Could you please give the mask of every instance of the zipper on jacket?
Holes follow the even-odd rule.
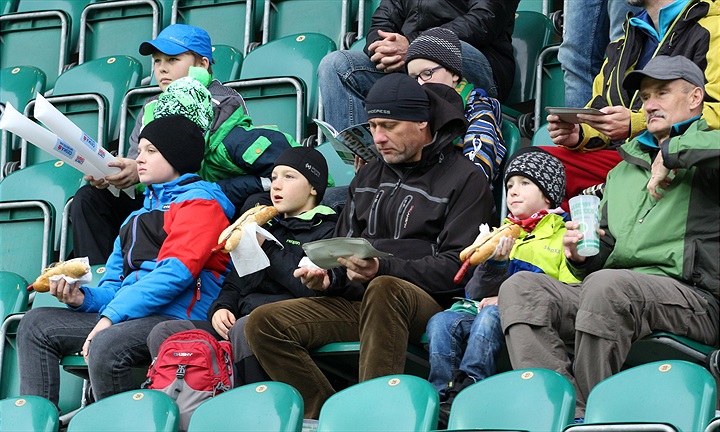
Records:
[[[406,214],[406,211],[409,205],[413,198],[410,194],[404,198],[399,207],[396,217],[396,222],[395,226],[394,239],[398,239],[402,230],[403,220]]]
[[[194,294],[193,292],[193,297],[186,311],[187,316],[190,317],[191,310],[192,310],[195,304],[201,297],[201,279],[202,278],[198,277],[196,282],[196,286]]]
[[[127,265],[130,269],[137,270],[132,264],[132,254],[137,238],[137,224],[139,215],[135,215],[133,219],[132,224],[132,238],[130,247],[126,256]]]
[[[644,214],[645,215],[641,216],[638,220],[639,225],[640,224],[644,223],[645,220],[650,212],[654,209],[657,204],[657,202],[651,206]]]
[[[376,231],[378,212],[377,208],[379,203],[379,201],[384,193],[382,190],[378,190],[375,196],[371,205],[370,213],[368,221],[368,235],[375,235]]]

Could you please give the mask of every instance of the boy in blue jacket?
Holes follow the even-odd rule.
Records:
[[[496,373],[496,359],[504,343],[498,308],[498,293],[504,280],[516,272],[525,271],[547,274],[566,283],[579,283],[566,266],[562,242],[568,215],[559,207],[565,192],[565,173],[561,162],[540,148],[532,147],[515,153],[508,163],[505,174],[509,215],[505,222],[520,224],[522,230],[517,240],[511,237],[503,238],[490,259],[478,266],[465,288],[467,298],[457,302],[450,309],[432,316],[427,326],[431,368],[429,379],[440,393],[441,401],[439,427],[446,428],[451,405],[455,397],[463,388]]]
[[[151,358],[144,340],[158,322],[175,319],[202,319],[217,296],[230,266],[228,254],[210,252],[234,212],[234,207],[217,185],[204,181],[195,173],[200,167],[205,147],[202,133],[195,123],[182,116],[168,116],[149,123],[141,132],[137,162],[139,180],[147,186],[143,208],[132,213],[123,224],[106,267],[105,275],[96,289],[63,281],[51,282],[50,293],[69,308],[33,308],[22,319],[17,332],[21,394],[42,396],[57,404],[59,396],[59,359],[81,351],[87,362],[90,380],[96,400],[135,388],[131,375],[131,367],[150,363]]]
[[[332,236],[338,216],[331,208],[319,204],[326,189],[328,177],[328,168],[324,157],[317,150],[306,147],[294,147],[284,151],[276,160],[271,177],[270,199],[281,215],[264,226],[282,243],[282,247],[271,241],[261,241],[262,248],[271,263],[269,268],[241,277],[234,271],[228,277],[216,301],[211,305],[207,321],[178,321],[159,323],[148,337],[148,346],[152,355],[156,357],[161,343],[172,334],[185,330],[200,329],[208,331],[218,339],[231,340],[233,348],[233,355],[237,373],[235,381],[235,386],[268,379],[252,353],[244,335],[244,328],[247,317],[255,308],[268,303],[300,297],[316,296],[316,292],[303,285],[300,280],[292,276],[304,254],[302,244]]]

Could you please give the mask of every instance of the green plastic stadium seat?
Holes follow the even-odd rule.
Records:
[[[2,242],[0,249],[0,269],[13,271],[28,280],[34,280],[42,269],[50,262],[52,251],[57,249],[59,242],[62,210],[69,199],[83,183],[82,173],[60,161],[48,161],[13,172],[0,182],[0,235]]]
[[[324,56],[336,49],[335,43],[325,35],[313,33],[305,33],[280,38],[264,44],[247,54],[243,64],[240,76],[241,80],[278,77],[293,77],[303,82],[306,105],[306,125],[318,114],[319,96],[317,77],[317,67]],[[253,110],[249,107],[251,115],[255,115]]]
[[[588,397],[584,424],[568,427],[565,431],[580,432],[606,430],[610,425],[616,428],[612,430],[634,431],[663,430],[675,430],[683,432],[702,431],[714,417],[717,400],[717,390],[715,381],[708,371],[699,365],[683,361],[670,360],[650,363],[625,370],[602,381],[593,388]],[[657,425],[653,430],[649,425]]]
[[[372,16],[375,11],[380,4],[381,0],[359,0],[358,21],[357,27],[358,29],[358,38],[362,38],[366,37],[368,31],[371,25]]]
[[[550,0],[520,0],[517,11],[531,11],[548,15],[550,10],[551,2]]]
[[[351,9],[358,9],[351,6],[359,0],[264,0],[262,31],[262,44],[287,36],[300,33],[317,33],[322,34],[333,40],[338,47],[345,48],[344,43],[345,35],[351,30]]]
[[[670,360],[683,360],[693,362],[702,365],[706,363],[707,357],[715,348],[684,337],[665,332],[655,332],[633,343],[625,363],[626,366],[635,366],[655,361]]]
[[[162,5],[156,0],[116,0],[90,4],[84,8],[81,17],[78,50],[78,63],[109,56],[132,56],[142,63],[142,77],[149,77],[152,71],[152,56],[139,56],[138,47],[143,41],[155,39],[162,28]]]
[[[550,137],[549,132],[547,128],[547,122],[538,128],[533,135],[532,140],[532,146],[555,146]]]
[[[530,100],[534,97],[536,65],[541,52],[552,41],[553,31],[552,22],[546,16],[541,13],[529,11],[522,11],[517,13],[512,40],[516,64],[515,77],[511,92],[504,102],[505,105],[513,106]]]
[[[307,119],[305,115],[305,88],[302,81],[293,77],[276,77],[278,78],[254,79],[227,82],[225,85],[238,91],[242,96],[255,126],[275,126],[280,130],[294,137],[297,142],[301,142],[306,136],[306,129]]]
[[[69,20],[70,28],[69,26],[70,34],[69,43],[70,53],[75,52],[78,42],[80,22],[82,11],[86,5],[98,2],[103,0],[19,0],[17,10],[18,13],[25,12],[34,12],[56,10],[64,12],[67,16]]]
[[[0,0],[0,15],[4,15],[16,12],[19,1],[20,0]]]
[[[153,85],[134,88],[127,91],[123,98],[118,126],[119,130],[118,155],[125,157],[129,149],[129,140],[141,110],[148,98],[159,95],[161,91],[159,86]]]
[[[360,429],[366,431],[428,431],[437,428],[439,401],[438,393],[430,383],[425,379],[409,375],[391,375],[373,379],[356,384],[331,396],[324,404],[320,413],[317,432],[355,431]]]
[[[0,323],[4,321],[8,316],[17,313],[24,312],[28,305],[28,293],[27,289],[28,283],[26,279],[15,273],[7,271],[0,271]]]
[[[192,415],[187,432],[215,431],[230,430],[238,432],[257,432],[261,431],[290,432],[299,432],[302,428],[304,406],[302,397],[296,389],[289,385],[279,382],[260,382],[239,387],[209,399],[199,405]]]
[[[0,400],[0,425],[4,431],[23,431],[46,432],[57,432],[60,426],[58,410],[49,400],[38,396],[21,396]]]
[[[0,116],[4,111],[5,104],[9,103],[21,113],[28,102],[35,97],[35,94],[44,92],[46,77],[44,72],[37,68],[29,66],[14,66],[0,70]],[[19,139],[14,139],[12,135],[6,131],[0,131],[0,179],[4,178],[4,171],[3,167],[12,159],[12,151],[19,149],[20,145]]]
[[[353,342],[336,342],[324,345],[312,351],[311,354],[314,360],[323,371],[332,375],[339,377],[349,383],[357,383],[358,378],[360,342],[355,341]],[[412,344],[409,344],[407,349],[406,358],[405,373],[407,374],[425,378],[429,375],[429,366],[428,353],[423,347]]]
[[[237,80],[239,77],[242,64],[244,58],[242,52],[234,47],[227,45],[214,45],[212,49],[213,51],[213,58],[215,62],[212,67],[213,71],[213,78],[214,78],[222,82]]]
[[[172,6],[172,23],[188,24],[205,29],[209,34],[213,43],[234,46],[242,49],[245,54],[249,51],[249,44],[256,41],[255,33],[259,31],[262,18],[262,6],[256,7],[262,3],[258,0],[174,0]]]
[[[503,120],[501,124],[501,129],[506,147],[506,154],[500,167],[500,175],[497,177],[493,186],[493,194],[495,199],[496,211],[499,217],[499,223],[507,216],[506,193],[504,179],[502,174],[505,168],[506,162],[512,154],[521,148],[521,139],[520,132],[515,124],[508,120]]]
[[[359,51],[363,53],[366,42],[366,37],[361,37],[363,38],[359,39],[353,43],[349,49],[353,51]]]
[[[80,410],[69,423],[67,431],[72,432],[135,431],[175,432],[178,428],[179,416],[179,410],[173,399],[164,393],[154,390],[134,390],[114,395],[93,403]]]
[[[64,72],[57,80],[53,94],[47,100],[102,146],[109,149],[107,144],[118,137],[119,131],[117,124],[123,98],[128,90],[139,85],[142,67],[138,61],[128,56],[111,56],[88,61]],[[22,142],[21,167],[51,159],[51,155],[30,144]],[[25,112],[26,116],[31,117],[34,109],[34,100],[27,105]]]
[[[534,131],[538,130],[541,125],[547,123],[546,119],[548,114],[544,109],[549,106],[560,107],[565,106],[565,95],[564,74],[557,58],[557,54],[559,49],[559,45],[554,45],[546,48],[541,52],[538,60],[536,74],[536,89],[534,117]]]
[[[501,373],[482,380],[466,388],[459,393],[453,403],[450,414],[448,430],[521,430],[533,432],[558,431],[573,421],[576,397],[572,384],[563,376],[553,371],[545,369],[522,369]]]

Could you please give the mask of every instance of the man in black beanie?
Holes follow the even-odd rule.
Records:
[[[354,256],[337,259],[341,267],[329,270],[301,268],[294,272],[306,286],[324,295],[318,297],[295,299],[259,307],[249,316],[245,334],[257,358],[272,379],[293,385],[305,398],[305,418],[317,418],[324,402],[335,390],[310,356],[308,350],[331,342],[360,340],[359,377],[361,381],[404,371],[408,342],[418,343],[431,316],[449,306],[454,296],[464,296],[462,283],[456,286],[452,280],[460,267],[459,252],[473,241],[479,224],[489,222],[494,215],[494,205],[486,177],[469,161],[453,149],[453,141],[467,128],[461,98],[452,88],[439,84],[420,85],[406,74],[391,74],[380,79],[367,96],[366,103],[372,134],[382,157],[369,163],[359,171],[349,187],[348,200],[335,231],[336,237],[362,237],[391,256],[364,258]]]

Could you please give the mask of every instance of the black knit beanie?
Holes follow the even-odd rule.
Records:
[[[203,135],[199,127],[192,121],[181,115],[173,115],[153,120],[144,127],[140,133],[139,138],[146,138],[180,174],[193,173],[199,171],[204,156],[205,142]]]
[[[328,178],[328,168],[327,163],[323,155],[318,151],[309,147],[293,147],[284,151],[276,160],[274,166],[282,165],[290,167],[296,170],[305,177],[317,192],[317,202],[319,203],[323,197],[327,186]]]
[[[416,58],[432,60],[442,66],[446,69],[462,77],[462,53],[459,38],[450,30],[440,27],[436,27],[425,31],[409,45],[406,55],[406,64]]]
[[[428,97],[420,84],[409,76],[402,73],[392,73],[378,79],[365,97],[365,105],[368,118],[385,118],[403,121],[430,121],[430,105]]]
[[[518,175],[525,177],[534,182],[543,193],[546,198],[550,201],[550,205],[554,208],[559,207],[565,194],[566,183],[565,170],[561,162],[554,156],[538,147],[528,147],[520,150],[514,153],[509,160],[505,171],[504,182],[507,183],[508,179],[513,176]]]

